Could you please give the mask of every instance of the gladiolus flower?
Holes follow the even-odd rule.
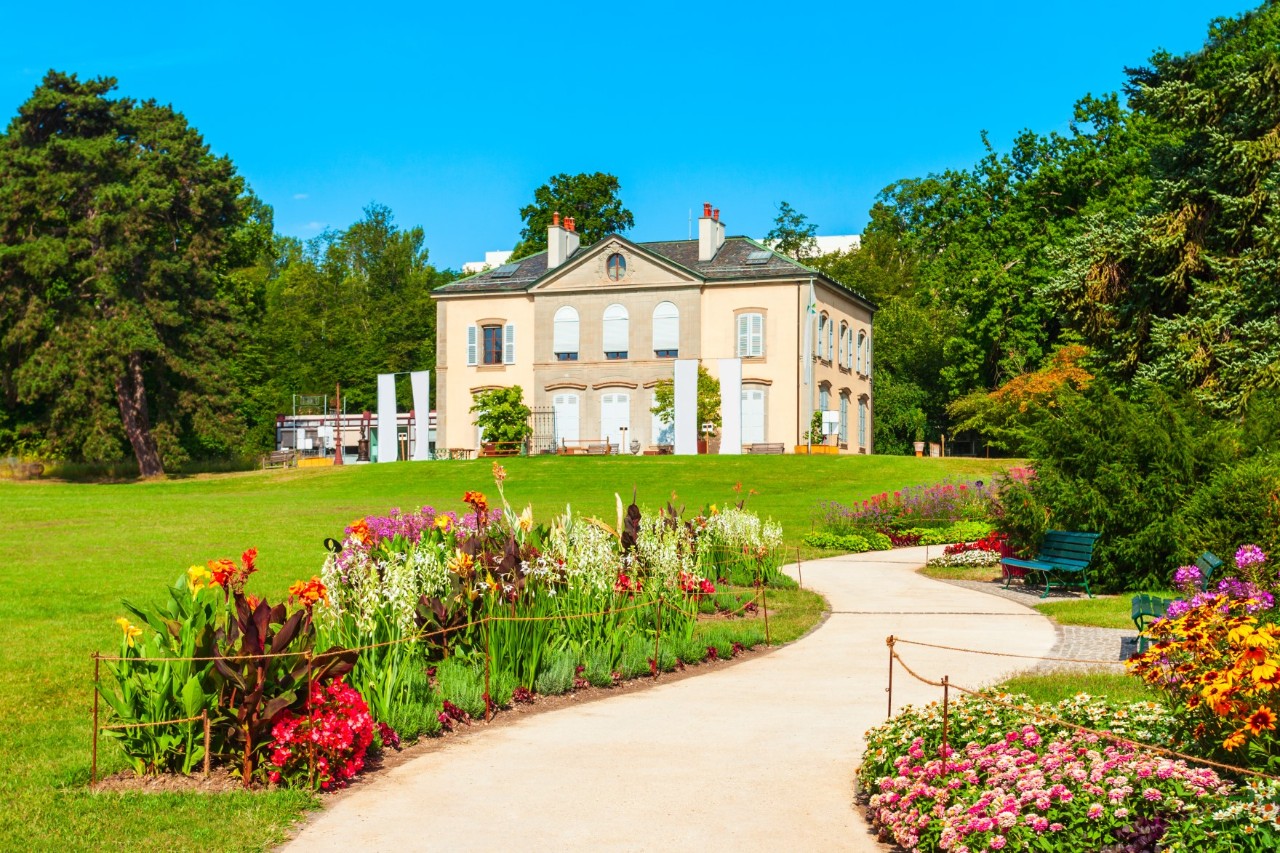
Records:
[[[519,517],[518,524],[519,528],[525,532],[529,532],[532,528],[533,522],[531,506],[526,506]]]

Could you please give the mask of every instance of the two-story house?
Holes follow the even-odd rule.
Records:
[[[669,443],[671,427],[652,416],[654,385],[672,377],[674,358],[700,358],[714,376],[719,358],[742,358],[742,443],[801,444],[814,410],[839,412],[839,432],[828,440],[850,453],[872,453],[871,351],[874,304],[818,272],[745,237],[727,237],[718,211],[705,204],[697,239],[638,243],[614,234],[583,248],[572,219],[555,219],[548,232],[548,250],[436,289],[438,447],[475,448],[480,441],[470,410],[474,393],[497,387],[521,386],[526,405],[553,410],[555,438],[561,440],[604,439],[623,446],[635,440],[645,447]]]

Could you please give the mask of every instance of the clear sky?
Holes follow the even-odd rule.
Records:
[[[1019,129],[1065,130],[1076,98],[1119,89],[1125,66],[1142,65],[1157,47],[1180,53],[1202,46],[1211,19],[1256,6],[1240,0],[1084,0],[1052,4],[1017,2],[608,3],[536,2],[513,5],[480,2],[258,3],[5,3],[0,51],[0,109],[6,123],[48,69],[118,77],[122,94],[172,103],[218,152],[229,155],[259,195],[275,208],[278,231],[304,238],[352,223],[371,200],[391,206],[399,225],[423,225],[434,264],[453,267],[516,243],[520,208],[551,174],[600,170],[616,174],[636,219],[635,240],[685,237],[690,210],[709,200],[719,206],[730,234],[764,235],[784,198],[828,234],[858,233],[877,192],[894,179],[972,164],[981,155],[980,130],[1003,149]]]

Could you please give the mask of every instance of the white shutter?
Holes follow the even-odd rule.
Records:
[[[605,309],[603,320],[603,352],[627,352],[629,348],[628,343],[629,333],[628,312],[621,304],[612,304]]]
[[[763,314],[750,314],[750,339],[749,354],[754,357],[759,357],[763,356]]]
[[[478,328],[474,325],[467,326],[467,360],[466,362],[468,366],[475,366],[477,363],[477,348]]]
[[[562,306],[555,314],[553,324],[553,353],[577,353],[579,349],[579,319],[577,311],[573,308],[568,306]]]
[[[505,328],[504,343],[504,364],[514,364],[516,359],[515,340],[515,324],[507,324]]]
[[[869,376],[871,375],[872,371],[871,363],[872,355],[872,337],[870,333],[868,333],[865,340],[864,373]]]
[[[833,360],[833,356],[834,322],[829,320],[827,324],[826,358],[829,362]]]
[[[653,350],[658,351],[679,349],[679,310],[672,302],[661,302],[654,308],[652,322]]]
[[[737,319],[737,353],[739,357],[746,357],[750,355],[750,319],[752,315],[748,314],[740,314]]]

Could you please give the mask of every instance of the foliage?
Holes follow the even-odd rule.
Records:
[[[849,506],[834,500],[819,503],[813,520],[825,530],[837,533],[860,532],[868,530],[901,531],[914,527],[948,526],[960,521],[985,521],[990,514],[991,490],[983,480],[956,483],[946,482],[928,485],[919,485],[879,494]],[[961,528],[947,535],[957,535],[959,539],[945,539],[951,541],[983,535],[985,527],[979,532],[977,527]]]
[[[0,384],[7,411],[14,406],[49,436],[49,452],[98,462],[120,459],[127,441],[145,478],[158,475],[199,447],[226,449],[233,444],[238,426],[227,404],[232,388],[227,374],[229,358],[246,331],[239,325],[224,279],[234,233],[245,220],[249,197],[229,158],[216,157],[179,112],[155,102],[110,97],[117,84],[111,77],[88,80],[50,71],[0,139],[0,328],[3,332]]]
[[[825,532],[810,532],[803,540],[805,544],[824,549],[837,550],[847,553],[861,553],[876,550],[889,550],[892,546],[889,537],[877,532],[870,532],[866,534],[840,534]]]
[[[721,424],[721,404],[720,383],[710,375],[709,371],[700,363],[698,369],[697,392],[697,407],[698,429],[701,433],[704,424],[712,424],[717,429]],[[674,379],[661,379],[654,386],[654,405],[650,411],[663,423],[674,423]]]
[[[301,786],[308,785],[313,771],[315,784],[321,791],[345,787],[363,768],[365,755],[373,740],[374,730],[373,720],[360,693],[338,678],[326,684],[313,683],[305,711],[299,714],[285,709],[274,718],[266,763],[268,781]]]
[[[1209,480],[1194,492],[1179,513],[1179,522],[1184,534],[1183,555],[1198,554],[1207,551],[1224,555],[1231,552],[1238,542],[1256,542],[1266,553],[1277,553],[1280,549],[1280,454],[1272,452],[1265,455],[1247,458],[1234,464],[1225,465],[1214,471]]]
[[[533,429],[530,422],[531,410],[523,401],[523,391],[519,385],[506,388],[499,388],[480,392],[474,395],[470,412],[475,415],[475,423],[480,428],[485,442],[522,442],[532,435]]]
[[[778,252],[804,263],[818,254],[816,237],[817,225],[808,222],[805,215],[793,209],[788,202],[782,201],[777,205],[778,213],[773,226],[763,241]]]
[[[1043,368],[1016,376],[992,392],[976,391],[953,402],[947,410],[956,422],[953,428],[956,432],[975,431],[984,437],[991,446],[1015,453],[1022,452],[1027,444],[1027,431],[1034,430],[1047,411],[1058,407],[1058,397],[1065,391],[1080,391],[1087,387],[1093,376],[1080,364],[1087,355],[1087,349],[1078,345],[1068,345],[1056,351]]]
[[[620,181],[611,174],[597,172],[573,174],[562,173],[554,176],[535,190],[533,203],[522,208],[519,215],[525,224],[512,255],[513,260],[546,250],[548,231],[554,212],[575,219],[575,228],[580,234],[584,245],[588,246],[610,234],[625,232],[635,225],[633,214],[620,202]]]
[[[989,566],[997,566],[1001,559],[1001,555],[998,551],[982,549],[973,549],[960,552],[946,553],[939,557],[929,558],[927,565],[931,567],[946,568],[955,568]]]

